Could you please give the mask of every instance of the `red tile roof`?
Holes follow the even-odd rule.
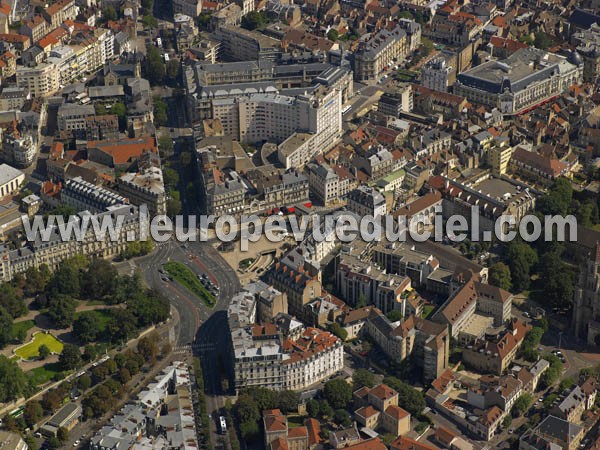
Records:
[[[112,156],[115,165],[125,164],[141,156],[146,151],[150,151],[154,153],[158,152],[153,136],[144,138],[115,140],[95,141],[88,141],[88,149],[95,148],[111,156]]]
[[[309,444],[311,446],[319,444],[321,440],[320,434],[321,430],[319,422],[315,418],[310,418],[305,420],[305,425],[308,431]]]
[[[380,384],[372,389],[369,394],[374,396],[382,400],[387,400],[399,394],[395,390],[384,384]]]
[[[272,432],[279,432],[287,430],[287,423],[286,418],[279,409],[274,409],[272,410],[267,410],[263,412],[265,431],[269,433]]]
[[[367,419],[375,415],[379,415],[379,411],[369,404],[368,406],[362,407],[355,411],[355,414],[363,418]]]
[[[391,443],[390,446],[391,450],[438,450],[437,447],[417,441],[407,437],[401,436]]]
[[[395,405],[390,405],[387,409],[386,407],[385,413],[393,418],[398,421],[410,416],[411,415],[407,411],[400,407]]]
[[[354,445],[344,447],[344,450],[387,450],[386,446],[383,443],[379,438],[374,438],[372,439],[366,440]]]
[[[435,433],[435,438],[441,443],[442,443],[449,448],[453,440],[457,437],[455,433],[454,433],[450,430],[444,427],[440,426],[439,425]]]

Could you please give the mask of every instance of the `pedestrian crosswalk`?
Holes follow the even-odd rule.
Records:
[[[193,344],[179,345],[175,346],[172,353],[188,353],[194,351],[211,351],[217,349],[216,345],[211,343],[206,344],[195,343],[197,344]]]

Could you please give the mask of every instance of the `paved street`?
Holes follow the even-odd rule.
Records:
[[[178,346],[190,346],[194,354],[200,357],[204,375],[208,409],[214,419],[218,417],[219,411],[224,405],[223,389],[221,385],[221,378],[231,378],[231,369],[228,365],[229,358],[223,357],[229,350],[226,345],[229,341],[226,311],[229,302],[233,295],[240,290],[240,283],[234,271],[210,244],[202,242],[177,243],[173,240],[160,245],[152,254],[137,261],[137,265],[143,273],[144,278],[148,285],[161,292],[169,298],[173,306],[178,310],[180,317],[178,332]],[[206,274],[220,289],[215,307],[211,309],[205,306],[198,298],[174,281],[163,282],[158,271],[166,261],[177,261],[183,263],[197,275]],[[216,442],[218,437],[215,420],[212,420],[211,427],[213,446]]]

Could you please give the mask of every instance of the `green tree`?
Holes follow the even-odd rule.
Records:
[[[502,262],[498,262],[491,266],[489,270],[489,284],[499,287],[505,290],[510,290],[511,286],[511,273],[509,267]]]
[[[266,16],[263,12],[255,11],[251,11],[242,18],[241,27],[250,30],[260,29],[264,28],[267,22]]]
[[[0,348],[4,348],[11,340],[13,338],[12,333],[13,318],[4,307],[0,306]]]
[[[169,168],[165,168],[163,171],[163,180],[165,185],[169,187],[176,187],[179,183],[179,176],[177,172],[173,169]]]
[[[572,377],[566,377],[560,382],[559,387],[559,392],[563,392],[571,388],[575,385],[575,379]]]
[[[548,252],[542,258],[540,262],[540,283],[544,291],[544,298],[551,306],[558,307],[568,307],[572,302],[574,287],[574,274],[566,265],[562,260],[559,255],[553,252]]]
[[[128,309],[116,308],[111,311],[111,318],[107,324],[107,334],[112,342],[116,342],[125,341],[135,334],[137,327],[137,320],[134,314]]]
[[[97,357],[98,353],[96,346],[92,344],[87,344],[89,345],[85,345],[84,350],[83,356],[84,360],[88,362],[92,361]]]
[[[145,360],[149,361],[152,365],[156,360],[156,356],[158,352],[158,347],[157,342],[147,337],[144,337],[138,341],[137,349],[139,353],[143,356]]]
[[[306,405],[307,411],[310,417],[315,418],[319,417],[320,410],[320,406],[318,401],[314,399],[309,399]]]
[[[324,395],[331,406],[335,409],[346,408],[352,399],[352,387],[342,379],[334,379],[325,383],[324,390]]]
[[[399,405],[414,416],[419,416],[425,407],[425,401],[421,393],[408,384],[394,377],[386,377],[383,382],[399,393]]]
[[[102,332],[102,328],[101,324],[97,319],[96,313],[92,311],[83,311],[73,323],[73,334],[80,340],[85,343],[95,342],[100,336]]]
[[[353,392],[365,386],[371,388],[375,386],[376,380],[374,374],[368,370],[363,368],[358,368],[360,369],[355,370],[352,377],[353,383]]]
[[[125,104],[121,102],[117,102],[112,105],[111,110],[112,114],[117,116],[119,124],[120,131],[124,131],[127,127],[127,109]]]
[[[161,126],[166,126],[168,119],[168,110],[166,102],[159,96],[155,96],[153,99],[154,113],[154,121],[156,125]]]
[[[95,299],[102,299],[108,296],[114,296],[117,291],[119,279],[117,270],[109,261],[99,258],[94,258],[91,262],[87,270],[83,273],[81,283],[81,295],[86,298]]]
[[[55,436],[51,436],[47,441],[48,448],[51,450],[56,450],[60,448],[62,444],[60,440]]]
[[[21,290],[17,291],[14,286],[9,283],[5,283],[0,286],[0,306],[5,308],[8,313],[14,318],[16,318],[26,313],[27,309],[22,297]]]
[[[182,204],[180,200],[179,201],[179,196],[176,197],[172,194],[177,193],[178,195],[178,191],[172,191],[171,194],[171,198],[168,199],[167,204],[167,214],[169,217],[173,217],[177,215],[181,212],[182,206]]]
[[[334,414],[334,411],[332,407],[327,400],[323,400],[320,402],[319,409],[322,418],[332,418]]]
[[[38,348],[39,358],[42,360],[46,359],[49,355],[50,357],[51,352],[48,346],[44,344],[43,344]]]
[[[300,398],[300,395],[296,392],[289,390],[284,390],[277,393],[277,407],[285,414],[293,411],[297,411]]]
[[[29,386],[28,379],[18,365],[16,361],[7,358],[3,355],[0,355],[0,402],[5,403],[16,399],[25,395],[29,392]]]
[[[414,20],[414,16],[412,15],[410,11],[402,11],[398,14],[398,18],[402,18],[412,20]]]
[[[62,443],[66,442],[69,438],[69,434],[68,430],[64,427],[59,427],[57,431],[57,437],[61,443]]]
[[[77,368],[81,363],[81,356],[80,351],[78,347],[72,344],[65,344],[59,358],[59,362],[63,370],[72,370]]]
[[[25,286],[24,292],[26,296],[32,296],[36,294],[40,293],[44,291],[48,282],[50,278],[49,273],[46,272],[34,267],[30,267],[25,273],[26,278],[27,282]]]
[[[86,374],[83,375],[77,379],[77,385],[79,389],[83,392],[87,391],[91,386],[92,382],[91,377]]]
[[[544,32],[540,31],[535,34],[534,42],[533,43],[536,48],[544,50],[548,49],[552,44],[552,42],[548,35]]]
[[[33,428],[43,417],[44,413],[43,409],[39,401],[32,400],[25,404],[23,414],[25,422],[29,428]]]
[[[152,86],[161,85],[165,74],[165,68],[163,60],[161,55],[158,49],[154,45],[148,44],[146,50],[146,62],[145,69],[146,77],[149,81]]]
[[[174,80],[176,79],[179,72],[179,61],[175,59],[170,59],[166,64],[166,74],[169,79]]]
[[[502,424],[502,425],[504,429],[508,429],[512,423],[512,416],[508,414],[504,417]]]
[[[386,317],[392,322],[400,321],[403,318],[401,310],[395,309],[386,313]]]
[[[162,154],[168,157],[168,156],[172,155],[173,150],[174,146],[173,147],[173,142],[170,136],[166,135],[161,135],[158,139],[158,147]]]
[[[67,328],[73,324],[75,315],[76,301],[68,295],[58,294],[51,301],[49,305],[48,314],[49,317],[57,328]]]
[[[559,379],[563,369],[563,364],[557,356],[552,354],[550,354],[543,356],[550,364],[549,368],[543,373],[540,379],[540,388],[544,389],[553,386]]]
[[[55,272],[49,284],[49,290],[50,298],[60,294],[72,297],[78,297],[80,294],[80,276],[79,269],[74,261],[68,260],[63,262]]]
[[[347,339],[348,335],[347,331],[337,322],[332,322],[328,327],[329,331],[343,341]]]
[[[332,28],[332,29],[329,30],[327,34],[327,38],[332,41],[337,41],[339,37],[339,34],[337,30]]]
[[[144,9],[144,13],[149,14],[151,14],[153,10],[153,4],[154,4],[153,0],[142,0],[141,3],[142,8]]]
[[[514,416],[520,416],[526,413],[529,409],[533,403],[533,399],[532,395],[528,393],[524,393],[514,403],[512,411]]]
[[[335,422],[345,428],[349,427],[352,423],[350,415],[345,409],[337,409],[334,414],[334,422]]]
[[[571,204],[573,196],[573,188],[571,182],[564,178],[557,178],[546,194],[540,197],[536,202],[536,210],[545,215],[566,215]]]
[[[110,6],[105,7],[107,8],[103,8],[103,13],[102,13],[104,21],[114,21],[118,19],[117,13],[114,7]]]
[[[147,14],[143,16],[142,20],[142,24],[147,28],[157,29],[158,27],[158,23],[157,19],[153,16],[149,14]]]

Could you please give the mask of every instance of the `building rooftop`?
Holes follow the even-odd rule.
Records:
[[[24,173],[17,169],[7,164],[0,164],[0,186],[5,184],[15,179],[24,174]]]

